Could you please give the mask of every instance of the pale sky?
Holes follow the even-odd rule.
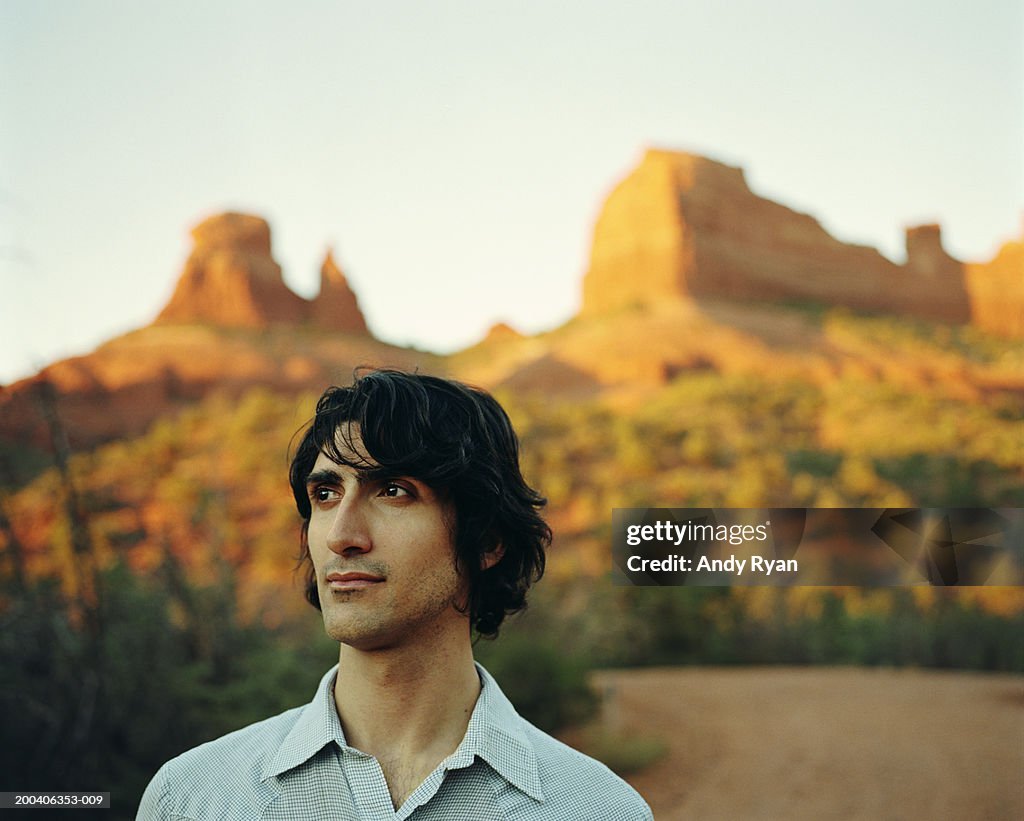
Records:
[[[1003,242],[1020,235],[1024,196],[1024,13],[1021,0],[865,0],[855,3],[824,0],[611,2],[251,2],[185,2],[0,0],[0,384],[27,375],[54,359],[90,350],[106,339],[151,321],[169,297],[190,248],[188,230],[204,216],[230,209],[263,215],[272,223],[274,254],[294,291],[313,296],[323,253],[332,245],[376,337],[444,352],[473,343],[498,319],[530,332],[555,327],[577,311],[594,218],[603,198],[650,144],[692,151],[744,167],[753,191],[814,215],[841,240],[870,244],[900,262],[905,225],[942,222],[947,250],[965,260],[988,260]]]

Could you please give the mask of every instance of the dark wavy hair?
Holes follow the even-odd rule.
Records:
[[[480,636],[495,637],[505,616],[525,609],[527,589],[543,575],[551,531],[539,512],[547,501],[526,483],[519,468],[518,440],[507,414],[494,398],[481,389],[437,377],[383,369],[357,372],[351,387],[329,387],[318,400],[315,415],[305,428],[290,465],[290,484],[302,523],[299,567],[305,574],[305,596],[312,605],[320,609],[317,584],[308,546],[308,527],[312,510],[305,483],[321,450],[334,461],[364,470],[367,466],[343,454],[338,442],[352,451],[347,422],[357,423],[363,450],[375,463],[374,472],[408,476],[424,482],[451,502],[454,509],[453,538],[456,568],[468,580],[469,596],[465,607],[472,627]],[[500,560],[485,570],[482,557],[500,548]]]

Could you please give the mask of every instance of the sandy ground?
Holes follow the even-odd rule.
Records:
[[[650,803],[657,821],[679,819],[1005,819],[1024,820],[1024,677],[940,672],[852,669],[735,668],[727,669],[678,668],[601,672],[594,680],[607,699],[602,721],[610,730],[659,736],[668,744],[668,754],[645,771],[627,777]]]

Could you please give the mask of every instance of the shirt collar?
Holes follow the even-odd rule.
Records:
[[[472,765],[476,757],[480,757],[509,783],[536,800],[544,800],[535,750],[525,731],[526,724],[490,674],[481,665],[475,664],[481,683],[481,691],[468,724],[466,735],[455,751],[440,765],[445,769],[458,769]],[[262,772],[263,780],[279,775],[304,763],[333,741],[343,748],[348,745],[336,710],[333,692],[337,671],[336,665],[323,676],[313,700],[301,710],[296,722]]]
[[[264,767],[261,776],[263,780],[279,775],[304,763],[332,741],[336,741],[341,747],[346,745],[344,734],[337,712],[333,694],[337,671],[336,665],[322,677],[313,700],[300,710],[297,720],[273,756]]]
[[[477,756],[484,760],[505,780],[535,800],[544,800],[535,749],[526,732],[527,723],[518,714],[493,677],[481,665],[476,664],[481,683],[481,692],[471,716],[465,737],[456,750],[443,765],[448,769],[455,769],[471,765]]]

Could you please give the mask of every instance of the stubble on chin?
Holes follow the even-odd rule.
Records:
[[[426,637],[443,631],[444,626],[467,618],[457,606],[462,596],[456,592],[425,599],[412,609],[398,614],[389,606],[368,607],[360,598],[362,591],[350,591],[328,595],[332,597],[322,610],[325,632],[333,640],[360,650],[386,649],[409,639],[413,633]]]

